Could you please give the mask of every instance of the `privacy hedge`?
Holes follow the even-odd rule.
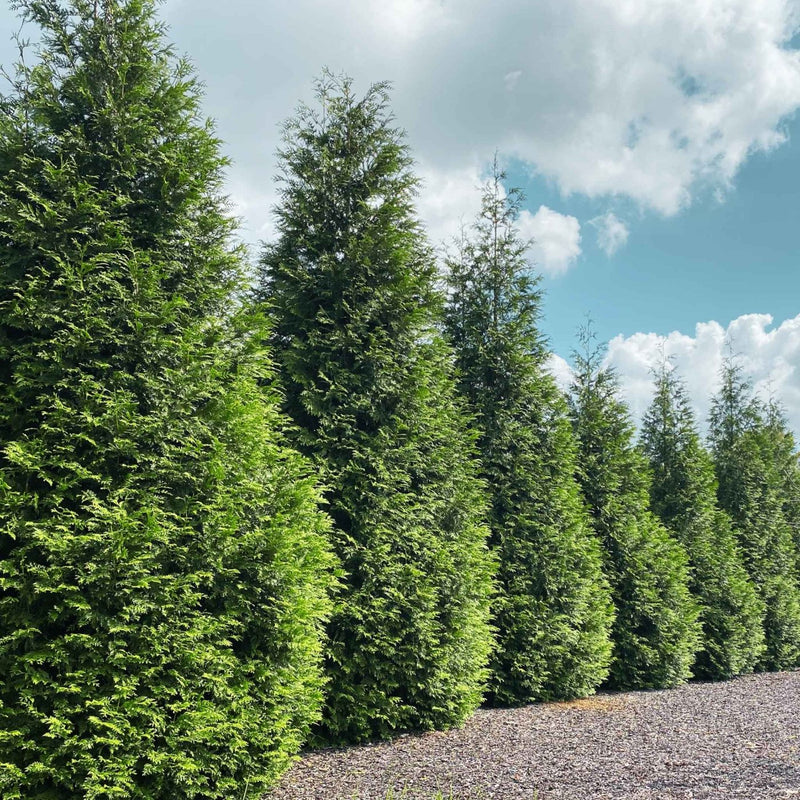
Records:
[[[642,442],[652,473],[650,496],[652,509],[687,551],[691,568],[690,589],[701,605],[700,616],[703,628],[702,645],[693,667],[695,677],[706,679],[725,679],[754,669],[764,650],[764,605],[747,573],[730,518],[716,503],[717,484],[711,457],[701,444],[684,386],[673,370],[666,366],[656,375],[654,399],[643,421]]]
[[[612,631],[614,650],[608,685],[617,689],[663,688],[676,685],[691,677],[691,667],[700,644],[699,606],[689,592],[689,567],[686,552],[649,510],[649,474],[645,458],[633,443],[634,432],[627,409],[618,398],[615,373],[602,366],[602,353],[589,347],[585,354],[577,354],[575,376],[571,396],[572,418],[579,444],[578,475],[604,554],[604,568],[612,588],[616,615]]]
[[[770,409],[755,398],[750,385],[734,361],[730,359],[723,365],[721,387],[712,404],[709,435],[718,483],[718,499],[721,507],[731,516],[749,574],[766,607],[764,621],[766,648],[758,664],[759,669],[772,670],[790,669],[800,664],[800,586],[798,582],[798,554],[792,528],[793,499],[786,491],[792,484],[793,444],[776,408]]]

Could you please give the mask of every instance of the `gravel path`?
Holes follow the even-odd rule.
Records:
[[[586,798],[765,800],[775,798],[800,798],[800,671],[743,677],[726,683],[692,684],[674,690],[601,695],[581,701],[530,706],[511,710],[479,710],[462,730],[402,737],[392,742],[341,750],[325,750],[307,754],[287,775],[280,786],[267,796],[267,800],[385,800],[389,789],[404,800],[430,800],[437,790],[456,800],[582,800]]]

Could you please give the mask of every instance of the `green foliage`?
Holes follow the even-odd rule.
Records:
[[[286,124],[282,161],[282,195],[278,212],[279,240],[263,254],[261,288],[256,297],[268,308],[274,323],[273,343],[282,372],[286,409],[297,426],[296,445],[313,459],[328,489],[327,498],[335,526],[331,539],[347,575],[330,626],[328,703],[319,739],[329,741],[360,741],[410,728],[437,728],[460,723],[481,702],[491,638],[488,622],[492,564],[486,547],[484,488],[476,476],[473,437],[465,428],[450,372],[450,354],[435,326],[442,301],[434,286],[435,264],[412,209],[416,185],[403,135],[391,126],[386,85],[375,85],[359,100],[353,94],[350,81],[326,75],[316,86],[320,110],[304,107]]]
[[[228,310],[241,283],[241,256],[230,244],[233,224],[219,195],[222,165],[217,141],[200,115],[198,88],[187,65],[173,59],[148,0],[92,2],[29,1],[16,4],[43,32],[39,64],[18,69],[16,89],[0,105],[0,647],[0,793],[5,800],[229,798],[249,786],[254,796],[283,770],[318,714],[322,696],[320,628],[328,610],[326,524],[307,462],[287,448],[273,390],[252,378],[270,371]]]
[[[792,532],[798,566],[797,581],[800,586],[800,455],[795,438],[790,429],[783,410],[776,402],[772,401],[767,404],[765,411],[765,422],[773,457],[773,465],[775,469],[776,487],[780,494],[784,519]]]
[[[786,669],[800,665],[800,587],[798,583],[798,553],[791,523],[796,500],[791,491],[796,477],[791,474],[797,463],[793,440],[776,408],[765,407],[754,398],[750,386],[735,363],[729,358],[723,366],[721,389],[713,401],[710,419],[710,442],[719,485],[718,496],[720,505],[732,518],[748,571],[766,606],[765,620],[766,650],[757,666],[763,669]]]
[[[601,555],[575,480],[576,449],[563,397],[544,368],[546,352],[537,328],[540,296],[525,259],[527,244],[521,241],[515,226],[521,195],[513,190],[505,196],[501,183],[504,176],[495,165],[494,175],[484,188],[482,210],[456,257],[448,259],[450,292],[445,325],[455,348],[461,389],[480,425],[479,449],[491,500],[491,541],[498,558],[499,595],[495,603],[495,623],[498,630],[498,646],[493,659],[489,698],[497,704],[518,704],[541,700],[573,698],[591,693],[607,677],[611,654],[609,635],[612,613],[609,589],[601,571]]]
[[[703,643],[693,670],[696,677],[708,679],[724,679],[754,669],[764,649],[763,617],[764,608],[745,569],[729,516],[717,507],[716,496],[717,485],[712,460],[701,444],[684,386],[672,370],[665,365],[656,377],[654,399],[643,421],[642,444],[650,463],[652,478],[650,490],[651,508],[688,552],[691,568],[690,588],[700,604],[703,629]]]
[[[677,685],[691,676],[691,666],[700,643],[699,610],[688,589],[689,574],[686,553],[649,510],[649,476],[644,456],[633,444],[633,430],[627,410],[618,397],[615,373],[601,366],[601,353],[587,346],[585,354],[575,354],[576,368],[570,401],[574,426],[579,443],[579,477],[597,534],[604,548],[606,574],[612,587],[612,598],[617,612],[612,632],[614,656],[608,685],[621,689],[657,688]]]

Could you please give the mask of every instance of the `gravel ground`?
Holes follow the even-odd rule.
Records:
[[[762,800],[777,798],[800,798],[800,671],[743,677],[729,682],[688,685],[674,690],[601,695],[574,702],[537,705],[508,710],[481,710],[461,729],[443,733],[403,736],[391,742],[341,750],[324,750],[307,754],[264,800],[385,800],[389,791],[405,800],[430,800],[437,790],[456,800],[574,800],[588,798]]]

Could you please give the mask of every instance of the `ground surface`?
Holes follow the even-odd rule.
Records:
[[[388,791],[405,800],[430,800],[437,790],[456,800],[568,800],[592,798],[754,800],[800,797],[800,672],[748,676],[724,683],[689,685],[675,690],[601,695],[586,700],[513,709],[478,711],[462,730],[402,737],[392,742],[359,748],[321,751],[305,755],[267,800],[385,800]]]

